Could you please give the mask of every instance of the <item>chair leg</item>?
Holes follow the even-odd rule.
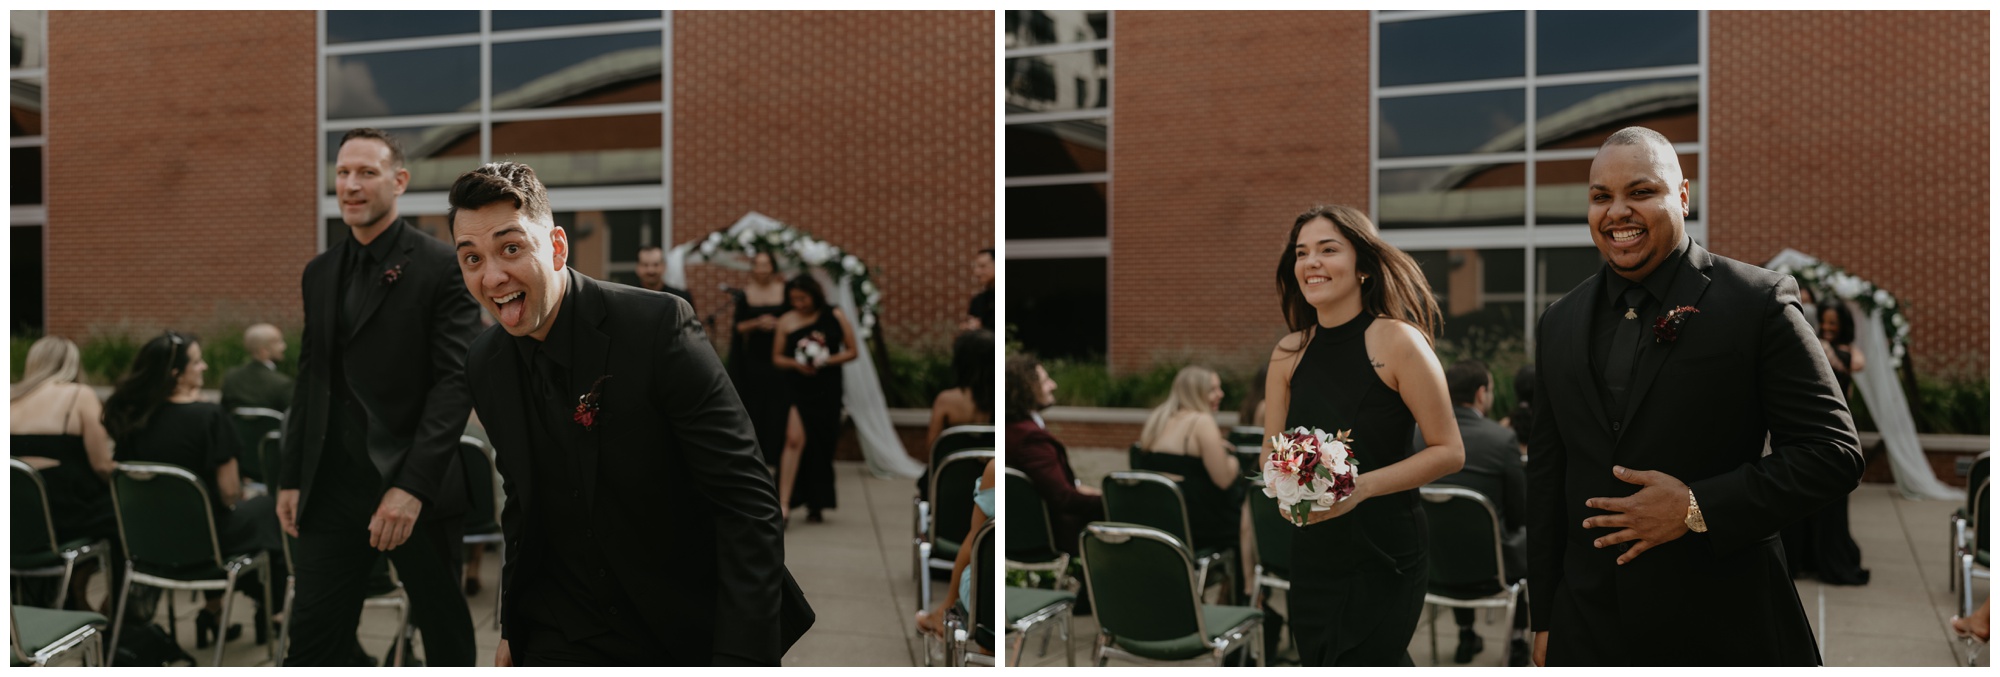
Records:
[[[1969,552],[1962,552],[1959,558],[1954,558],[1959,564],[1961,575],[1960,583],[1961,587],[1959,617],[1965,617],[1970,615],[1973,607],[1972,593],[1971,588],[1973,575],[1972,571],[1974,556]]]
[[[123,580],[114,610],[114,617],[112,629],[110,660],[105,661],[107,666],[115,662],[115,653],[121,633],[124,620],[127,613],[126,607],[132,582],[132,566],[128,560],[127,572]]]
[[[1096,640],[1093,661],[1097,667],[1106,667],[1108,664],[1108,656],[1106,652],[1106,639],[1103,633],[1100,631]]]
[[[1075,668],[1075,661],[1073,629],[1074,608],[1073,604],[1065,613],[1064,623],[1060,628],[1064,641],[1066,666]]]
[[[1511,656],[1513,632],[1513,623],[1512,619],[1514,615],[1517,601],[1514,595],[1510,594],[1505,609],[1506,615],[1502,622],[1506,632],[1503,631],[1501,667],[1511,666]]]
[[[223,591],[223,601],[219,624],[219,629],[215,644],[215,655],[213,667],[222,667],[224,650],[227,645],[228,635],[227,631],[230,626],[231,615],[235,594],[235,589],[234,585],[238,576],[238,571],[229,571],[226,576],[227,584]]]
[[[53,607],[61,611],[64,607],[76,564],[75,558],[66,558],[64,569],[61,575]]]
[[[917,565],[919,597],[919,611],[928,611],[931,607],[931,585],[929,566],[928,562],[931,558],[932,544],[921,542],[917,545],[918,555]]]
[[[274,614],[272,602],[273,598],[272,577],[276,570],[266,554],[260,571],[264,592],[260,605],[265,625],[265,637],[273,637],[275,629]],[[275,666],[277,656],[275,643],[266,642],[267,656]]]
[[[1432,667],[1437,667],[1439,664],[1439,653],[1437,631],[1436,627],[1438,619],[1440,608],[1436,606],[1427,604],[1425,609],[1431,614],[1428,622],[1432,655]]]
[[[278,657],[274,664],[283,666],[288,655],[289,645],[289,634],[293,623],[288,622],[278,629],[276,653]],[[296,589],[296,581],[295,576],[288,575],[286,580],[285,589],[284,607],[288,610],[294,608]]]

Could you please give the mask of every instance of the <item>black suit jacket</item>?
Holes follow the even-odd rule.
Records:
[[[1486,497],[1498,511],[1504,532],[1502,542],[1506,570],[1510,580],[1526,576],[1525,546],[1526,494],[1527,487],[1518,438],[1514,432],[1486,418],[1470,407],[1455,404],[1454,412],[1462,438],[1465,455],[1464,467],[1459,471],[1437,480],[1431,484],[1458,486],[1473,490]],[[1419,450],[1428,446],[1419,429],[1412,447]]]
[[[1820,657],[1782,556],[1778,530],[1856,488],[1863,466],[1851,417],[1799,302],[1793,278],[1718,256],[1691,242],[1661,309],[1695,306],[1674,342],[1643,341],[1620,432],[1613,432],[1598,390],[1601,368],[1590,364],[1590,315],[1604,302],[1598,273],[1553,305],[1542,318],[1538,336],[1536,408],[1529,460],[1531,604],[1534,629],[1550,631],[1549,664],[1628,663],[1634,665],[1817,665]],[[1618,531],[1611,528],[1582,529],[1582,519],[1606,512],[1583,507],[1589,497],[1626,497],[1641,488],[1613,477],[1612,465],[1668,474],[1691,486],[1709,529],[1654,547],[1624,566],[1614,564],[1623,547],[1593,548],[1590,540]]]
[[[672,646],[680,662],[773,665],[812,622],[811,611],[785,566],[777,495],[746,412],[688,303],[672,295],[594,280],[574,273],[563,312],[577,312],[571,335],[577,362],[571,365],[565,397],[581,397],[603,375],[596,426],[560,425],[551,433],[584,456],[582,499],[588,503],[592,524],[577,527],[600,530],[613,577],[642,612],[647,630]],[[562,556],[535,550],[542,538],[528,528],[538,501],[566,499],[537,496],[520,391],[527,387],[517,341],[495,325],[474,340],[468,365],[474,400],[493,443],[506,494],[502,519],[507,545],[503,576],[503,638],[518,627],[514,599],[536,580],[535,564],[541,556]]]
[[[389,228],[402,230],[388,260],[382,263],[349,336],[337,336],[341,261],[358,242],[348,237],[307,263],[301,281],[306,318],[300,353],[300,369],[284,439],[280,487],[301,489],[300,512],[308,511],[315,491],[365,491],[378,498],[391,487],[400,487],[424,501],[419,520],[463,515],[466,507],[466,482],[458,455],[458,442],[473,405],[464,378],[466,347],[478,328],[479,309],[463,285],[451,246],[421,233],[400,220]],[[384,483],[377,487],[314,487],[322,453],[341,453],[326,448],[331,390],[330,352],[339,348],[345,381],[367,420],[366,449]]]
[[[231,370],[225,375],[221,390],[221,404],[226,412],[242,407],[266,408],[282,412],[289,410],[295,386],[292,379],[261,363],[253,360]]]

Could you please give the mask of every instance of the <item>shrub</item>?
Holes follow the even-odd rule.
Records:
[[[891,347],[888,351],[888,358],[879,370],[885,397],[889,407],[929,409],[937,393],[955,385],[949,348],[942,350],[931,350]]]

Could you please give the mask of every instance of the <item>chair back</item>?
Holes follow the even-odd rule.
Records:
[[[940,432],[938,437],[931,446],[925,476],[919,484],[919,491],[924,493],[919,498],[925,500],[934,500],[935,494],[929,493],[930,480],[942,465],[944,460],[954,453],[968,449],[998,449],[996,431],[992,425],[962,425],[948,428]]]
[[[1988,524],[1990,508],[1987,498],[1990,475],[1990,451],[1980,453],[1969,472],[1968,509],[1966,513],[1971,519],[1970,527],[1975,535],[1975,546],[1977,550],[1990,550],[1990,530]]]
[[[996,592],[991,572],[995,562],[995,543],[994,532],[996,520],[989,520],[973,535],[968,547],[973,549],[974,556],[967,567],[976,591],[961,591],[961,597],[966,600],[971,636],[981,637],[980,629],[984,629],[991,633]]]
[[[170,464],[136,462],[118,464],[112,476],[112,499],[120,536],[128,560],[145,565],[172,568],[207,563],[220,567],[223,563],[208,495],[203,484],[191,471]]]
[[[1059,553],[1048,513],[1030,478],[1019,469],[1005,468],[1004,491],[1007,498],[1006,518],[1007,522],[1007,557],[1009,561],[1038,563],[1056,559]]]
[[[967,449],[955,452],[943,462],[933,476],[930,488],[933,506],[929,528],[930,541],[934,543],[940,539],[963,544],[968,534],[972,511],[976,509],[972,499],[987,463],[996,457],[992,449]]]
[[[1279,578],[1290,579],[1289,569],[1291,562],[1292,540],[1297,529],[1279,510],[1276,498],[1265,495],[1261,485],[1253,483],[1247,492],[1247,501],[1251,516],[1254,541],[1257,551],[1257,560],[1266,572]]]
[[[44,554],[58,554],[58,547],[46,494],[45,484],[36,470],[21,460],[10,458],[11,472],[11,551],[13,555]]]
[[[1150,642],[1172,640],[1194,635],[1206,637],[1194,576],[1195,568],[1187,543],[1163,531],[1138,524],[1114,522],[1092,522],[1080,537],[1080,553],[1093,611],[1104,633],[1116,638]]]
[[[1432,589],[1468,586],[1494,580],[1501,590],[1505,588],[1501,525],[1497,511],[1486,497],[1471,489],[1447,484],[1420,487],[1423,508],[1428,522],[1430,539],[1429,580]]]
[[[500,531],[500,519],[494,465],[486,444],[477,437],[465,435],[460,438],[459,448],[468,488],[468,509],[464,534],[485,534]]]
[[[1103,484],[1103,496],[1107,521],[1135,524],[1163,531],[1183,544],[1191,544],[1191,528],[1188,521],[1186,503],[1179,487],[1173,480],[1159,473],[1143,471],[1117,471],[1109,474]]]
[[[1249,426],[1239,425],[1231,428],[1227,435],[1227,439],[1230,444],[1237,447],[1246,447],[1261,448],[1263,436],[1263,428],[1259,426]]]
[[[284,413],[272,409],[249,407],[239,407],[232,411],[232,423],[238,442],[239,455],[238,462],[239,474],[246,478],[267,482],[276,474],[277,468],[267,467],[267,458],[262,453],[262,445],[268,433],[279,430],[284,421]]]

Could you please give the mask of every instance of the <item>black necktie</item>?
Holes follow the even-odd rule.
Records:
[[[1605,382],[1611,394],[1614,408],[1613,419],[1618,419],[1622,415],[1638,350],[1642,325],[1647,323],[1643,310],[1646,301],[1650,299],[1650,295],[1643,285],[1633,284],[1621,295],[1619,316],[1609,349],[1605,374]]]
[[[347,278],[342,306],[342,326],[351,329],[359,319],[368,293],[368,281],[373,268],[372,261],[366,250],[356,245],[356,254],[352,257]]]

